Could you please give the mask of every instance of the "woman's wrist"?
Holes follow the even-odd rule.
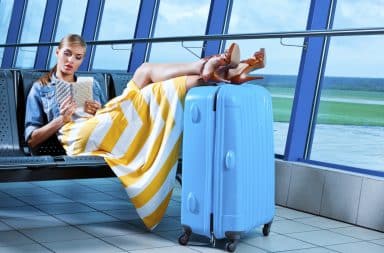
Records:
[[[58,116],[60,117],[55,118],[55,122],[56,120],[55,124],[57,127],[57,129],[59,129],[67,123],[66,121],[65,123],[65,119],[63,115]]]

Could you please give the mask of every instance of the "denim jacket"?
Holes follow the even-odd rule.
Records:
[[[25,139],[27,142],[31,134],[34,130],[39,128],[43,126],[54,119],[60,116],[59,104],[56,99],[55,92],[56,94],[56,89],[55,85],[58,79],[53,74],[51,77],[51,82],[46,85],[42,85],[39,81],[34,82],[28,95],[26,104],[25,127]],[[93,85],[93,99],[103,105],[106,103],[106,98],[98,82],[94,78]]]

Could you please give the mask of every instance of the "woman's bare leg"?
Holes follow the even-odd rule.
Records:
[[[162,81],[181,76],[191,76],[187,78],[187,85],[192,87],[203,83],[200,76],[200,73],[206,61],[202,59],[196,62],[186,63],[144,63],[134,72],[133,80],[140,89],[151,83]]]
[[[188,75],[186,79],[186,89],[189,90],[191,88],[197,86],[206,85],[209,83],[204,82],[200,75]]]
[[[217,81],[224,81],[224,79],[218,76],[215,71],[219,68],[236,68],[240,61],[240,51],[238,46],[236,43],[232,43],[229,48],[225,53],[198,60],[199,61],[188,63],[144,63],[136,70],[132,79],[140,89],[151,83],[158,82],[181,76],[188,76],[187,81],[187,89],[191,87],[209,82],[210,80]]]

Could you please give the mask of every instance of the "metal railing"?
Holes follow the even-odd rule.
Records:
[[[204,35],[192,36],[161,37],[153,38],[139,38],[131,39],[109,40],[86,41],[88,45],[101,45],[122,44],[145,43],[177,42],[196,41],[223,40],[241,40],[258,39],[289,38],[310,37],[333,36],[355,36],[376,35],[380,35],[384,34],[384,27],[375,27],[373,28],[359,28],[343,29],[321,30],[300,31],[282,32],[253,33],[233,34]],[[22,47],[45,46],[56,46],[60,42],[42,42],[38,43],[22,43],[0,44],[0,47]]]

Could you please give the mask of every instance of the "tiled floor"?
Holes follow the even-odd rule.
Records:
[[[211,247],[207,238],[193,235],[187,247],[179,245],[177,240],[181,232],[180,217],[180,187],[176,187],[166,215],[161,224],[152,232],[147,231],[139,219],[118,181],[112,177],[104,179],[93,179],[7,183],[0,183],[0,252],[135,252],[174,253],[185,252],[222,252],[225,244],[223,240],[216,242],[216,248]],[[345,252],[352,253],[357,252],[384,253],[384,233],[379,232],[281,207],[277,206],[275,219],[268,237],[262,236],[261,229],[257,229],[242,239],[237,248],[236,252],[301,252],[314,253]]]

